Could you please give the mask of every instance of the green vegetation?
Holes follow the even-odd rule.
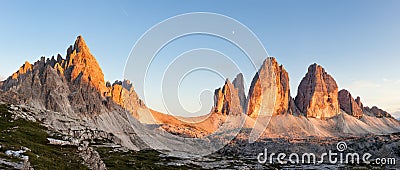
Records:
[[[199,169],[201,168],[193,164],[189,167],[185,165],[181,166],[173,165],[166,165],[170,162],[174,162],[175,158],[165,157],[160,157],[160,153],[154,150],[144,150],[136,152],[134,151],[129,151],[125,152],[119,151],[113,151],[113,148],[105,147],[95,147],[96,151],[98,151],[107,168],[110,169],[161,169],[165,170],[172,169]]]
[[[87,169],[85,165],[82,164],[83,160],[78,155],[78,151],[76,146],[59,146],[47,144],[47,138],[50,137],[46,132],[46,127],[41,126],[39,123],[21,119],[14,120],[11,113],[8,112],[8,105],[0,105],[0,144],[2,147],[0,150],[0,157],[9,160],[7,161],[21,162],[22,160],[8,156],[3,153],[7,150],[19,150],[23,147],[29,148],[32,151],[28,151],[22,155],[28,156],[32,167],[36,169]]]

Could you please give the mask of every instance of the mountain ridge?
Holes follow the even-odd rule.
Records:
[[[368,107],[363,105],[359,96],[355,100],[349,91],[343,90],[339,93],[334,79],[320,66],[314,65],[304,78],[303,88],[299,88],[300,94],[309,92],[313,94],[297,100],[290,95],[289,74],[274,58],[268,57],[253,78],[252,84],[246,97],[244,89],[243,75],[239,73],[232,82],[228,79],[215,91],[214,106],[209,114],[197,117],[180,117],[162,113],[147,108],[135,91],[133,84],[128,80],[116,81],[112,83],[104,80],[104,75],[98,63],[81,36],[79,36],[73,45],[68,48],[65,60],[60,54],[49,58],[42,57],[32,64],[27,61],[13,74],[0,84],[0,106],[8,105],[8,112],[17,117],[41,124],[52,137],[41,143],[45,146],[50,145],[70,145],[77,148],[84,164],[91,169],[106,169],[110,157],[119,163],[127,158],[126,153],[139,151],[154,150],[157,154],[145,158],[160,157],[170,163],[171,159],[165,159],[165,154],[172,156],[187,157],[197,154],[219,154],[223,157],[231,155],[240,159],[246,158],[246,162],[253,159],[255,153],[262,153],[267,143],[270,150],[275,152],[300,150],[306,153],[317,151],[325,152],[328,146],[335,149],[337,142],[345,141],[380,154],[381,149],[375,147],[387,148],[381,143],[398,146],[398,135],[400,131],[400,122],[385,111],[376,107]],[[253,131],[261,133],[254,143],[249,143],[249,136]],[[339,109],[330,116],[320,112],[326,108],[335,108]],[[226,160],[220,163],[222,168],[226,168]],[[337,97],[338,102],[333,102],[332,97]],[[113,158],[121,153],[123,157]],[[299,107],[299,102],[302,106],[303,112]],[[214,149],[215,145],[223,145]],[[157,155],[160,151],[164,155]],[[129,161],[128,166],[133,166]],[[245,157],[250,155],[251,159]]]
[[[48,58],[42,57],[37,61],[33,65],[26,61],[18,70],[5,80],[2,83],[1,89],[5,91],[14,91],[22,95],[25,103],[29,103],[42,108],[64,112],[74,112],[99,114],[105,110],[111,108],[110,104],[115,103],[133,112],[139,107],[145,107],[143,102],[139,98],[134,90],[131,82],[127,80],[121,81],[117,81],[112,84],[104,81],[104,75],[97,61],[90,51],[82,36],[78,36],[75,41],[74,45],[68,47],[65,60],[59,53],[56,60],[54,57]],[[37,91],[37,94],[33,93],[31,90]]]
[[[339,122],[341,113],[349,114],[361,120],[345,119],[343,120],[352,120],[356,124],[363,124],[364,119],[350,110],[341,112],[340,106],[345,110],[349,107],[345,105],[344,100],[351,101],[350,105],[361,107],[364,114],[370,117],[393,119],[390,114],[376,107],[363,107],[360,97],[354,100],[349,93],[350,98],[339,99],[338,86],[332,76],[327,73],[323,67],[316,64],[310,65],[306,74],[299,86],[298,95],[294,99],[290,94],[289,75],[282,65],[278,64],[276,58],[267,57],[254,77],[247,96],[244,93],[243,76],[240,72],[232,82],[227,79],[223,87],[215,90],[214,107],[208,116],[204,119],[191,118],[194,122],[187,123],[183,120],[170,118],[165,114],[156,112],[146,107],[134,90],[132,83],[127,80],[112,83],[104,81],[104,75],[97,61],[90,51],[82,36],[78,36],[74,44],[67,49],[67,54],[64,60],[59,53],[56,60],[54,57],[48,58],[43,57],[32,65],[27,61],[12,75],[2,82],[1,89],[7,93],[14,93],[20,96],[19,102],[28,105],[41,109],[46,109],[58,112],[73,114],[83,117],[94,117],[104,114],[110,117],[107,113],[129,111],[131,115],[142,123],[162,125],[167,131],[183,133],[193,137],[200,136],[189,131],[196,129],[200,131],[201,136],[211,133],[219,127],[215,125],[223,123],[227,115],[234,115],[247,114],[247,127],[253,128],[255,118],[263,116],[293,115],[287,121],[294,121],[289,124],[278,125],[279,128],[288,130],[289,125],[303,122],[304,126],[315,126],[321,128],[332,128],[327,126],[338,126],[329,119]],[[392,132],[390,121],[379,121],[388,131]],[[371,130],[363,131],[364,133],[386,132]],[[326,120],[326,125],[322,125],[324,121],[315,121],[311,118]],[[325,134],[340,134],[335,131]],[[282,116],[274,120],[283,121]],[[349,130],[349,132],[359,133],[359,131]],[[210,122],[214,125],[209,125],[203,122]],[[108,121],[115,121],[107,117]],[[392,126],[399,127],[398,123]],[[275,126],[272,121],[271,127]],[[188,130],[179,131],[183,128]],[[281,131],[268,131],[273,132],[283,132]],[[319,133],[308,133],[314,135]],[[384,122],[389,122],[388,126]]]

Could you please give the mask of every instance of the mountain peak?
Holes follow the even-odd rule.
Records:
[[[235,115],[241,114],[243,110],[242,111],[243,108],[240,101],[238,92],[238,88],[234,87],[234,86],[230,81],[228,78],[225,81],[225,83],[222,88],[219,88],[215,90],[214,97],[214,112],[226,115],[232,114]]]
[[[24,61],[26,62],[21,66],[17,72],[13,73],[12,77],[11,75],[12,79],[16,79],[21,75],[25,74],[29,71],[32,71],[32,66],[28,61]]]
[[[301,112],[305,113],[308,117],[323,118],[327,118],[332,117],[339,113],[338,92],[338,87],[336,82],[331,75],[328,74],[323,67],[315,63],[309,66],[308,71],[305,76],[300,83],[298,89],[298,93],[295,99],[295,102]]]
[[[67,79],[73,82],[78,84],[83,83],[89,84],[94,87],[99,91],[102,92],[106,91],[106,88],[104,79],[104,75],[100,67],[100,66],[95,58],[91,53],[82,36],[81,35],[77,37],[73,47],[71,46],[67,49],[66,64],[64,65],[65,71],[65,75]]]
[[[322,73],[326,73],[324,68],[320,65],[316,64],[318,63],[315,63],[311,64],[308,68],[308,73],[315,73],[317,72]]]
[[[289,77],[286,71],[282,66],[278,64],[277,60],[273,57],[269,57],[264,60],[263,64],[259,70],[253,78],[249,91],[247,105],[247,114],[251,117],[256,117],[260,115],[266,116],[267,115],[277,115],[284,114],[288,112],[289,101],[290,97],[289,82]]]
[[[74,45],[74,50],[77,50],[75,51],[80,52],[82,50],[84,50],[90,52],[89,48],[87,47],[86,43],[81,35],[79,35],[76,39]]]
[[[25,101],[34,100],[40,107],[59,112],[94,113],[100,113],[105,109],[109,109],[113,107],[113,103],[133,112],[138,107],[144,107],[144,104],[140,101],[131,84],[127,79],[122,82],[118,81],[111,86],[109,82],[107,87],[104,79],[104,75],[96,59],[90,52],[82,36],[78,36],[74,44],[70,46],[67,51],[66,59],[63,59],[61,55],[49,58],[42,57],[32,65],[26,61],[15,73],[0,84],[0,88],[5,91],[12,90],[20,94]]]
[[[226,78],[225,80],[225,84],[232,84],[229,79],[230,78]]]
[[[237,74],[236,78],[232,81],[233,86],[238,90],[238,94],[240,102],[240,104],[242,107],[243,111],[245,111],[246,107],[246,98],[244,88],[244,78],[242,73],[238,73],[240,74]]]

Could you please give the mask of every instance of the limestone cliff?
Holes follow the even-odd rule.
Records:
[[[246,98],[244,88],[244,78],[242,73],[239,73],[233,81],[232,83],[234,87],[238,90],[238,95],[240,103],[241,106],[243,111],[245,110],[246,104]]]
[[[251,117],[256,117],[259,115],[277,115],[287,113],[289,110],[290,93],[289,82],[289,78],[288,74],[282,65],[278,65],[276,59],[272,57],[268,57],[263,63],[261,67],[254,77],[251,84],[248,96],[247,109],[247,114]]]
[[[321,66],[316,64],[312,64],[308,69],[308,72],[302,80],[298,88],[298,92],[296,97],[295,102],[300,111],[308,117],[321,118],[321,119],[333,117],[339,113],[338,90],[338,86],[332,76],[327,73]]]
[[[238,88],[237,88],[227,79],[225,82],[224,86],[215,90],[214,99],[214,112],[226,115],[235,115],[242,114],[243,112],[241,102],[238,93]]]

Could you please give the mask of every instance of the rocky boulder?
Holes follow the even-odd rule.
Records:
[[[338,86],[332,76],[327,73],[321,66],[316,64],[312,64],[308,69],[308,71],[305,76],[302,80],[298,88],[298,92],[296,97],[295,102],[300,111],[308,117],[319,118],[323,119],[333,117],[339,113],[338,90]]]

